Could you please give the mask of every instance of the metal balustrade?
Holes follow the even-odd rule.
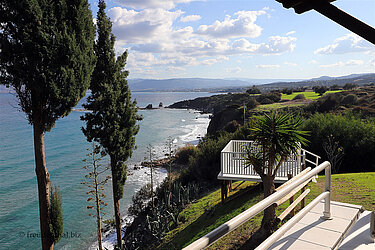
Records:
[[[323,170],[325,170],[325,190],[308,205],[282,227],[273,234],[256,249],[266,249],[279,239],[283,234],[295,224],[309,211],[319,202],[324,199],[325,203],[324,205],[323,218],[330,219],[331,215],[330,209],[331,179],[331,165],[327,160],[313,169],[294,178],[295,179],[278,191],[269,196],[247,210],[233,218],[209,233],[194,242],[183,249],[185,250],[202,249],[209,246],[218,239],[235,229],[252,218],[256,215],[284,197],[293,190],[302,184],[311,179]]]
[[[245,158],[247,153],[245,148],[250,146],[254,152],[258,151],[259,149],[254,143],[253,141],[235,140],[231,140],[225,147],[221,152],[221,172],[217,178],[222,179],[225,175],[229,175],[250,176],[259,176],[251,165],[246,167],[246,162]],[[319,161],[320,157],[306,150],[301,148],[298,152],[298,154],[289,156],[282,164],[276,174],[276,179],[281,178],[286,181],[289,173],[294,176],[301,172],[302,165],[311,164],[315,167],[317,166]],[[315,161],[307,159],[306,155],[309,155],[310,159],[315,157]]]

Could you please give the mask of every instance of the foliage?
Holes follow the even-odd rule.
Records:
[[[262,104],[268,104],[276,102],[279,102],[281,99],[281,94],[276,92],[271,92],[273,93],[268,93],[262,94],[258,96],[256,96],[256,101]]]
[[[0,35],[1,45],[0,68],[0,83],[13,86],[17,94],[21,108],[26,114],[30,124],[34,124],[39,117],[45,131],[49,131],[53,127],[56,120],[69,114],[71,110],[85,94],[88,87],[95,60],[92,43],[95,35],[91,12],[87,1],[29,1],[22,0],[18,1],[2,1],[0,11]]]
[[[160,243],[167,232],[175,228],[179,223],[179,214],[185,206],[197,198],[200,192],[200,188],[197,184],[191,183],[184,186],[177,180],[170,184],[168,180],[165,180],[161,186],[156,191],[156,197],[154,207],[153,209],[150,201],[147,206],[143,206],[150,200],[143,194],[138,194],[132,199],[141,199],[137,201],[137,206],[132,206],[130,212],[139,216],[134,221],[127,229],[124,239],[126,248],[128,249],[149,248]],[[143,187],[140,192],[143,193],[148,189]]]
[[[254,141],[253,145],[246,147],[247,157],[246,155],[247,165],[252,165],[257,173],[262,177],[269,176],[274,178],[278,169],[282,163],[289,155],[298,153],[298,149],[307,142],[306,138],[307,132],[299,129],[303,121],[301,117],[294,117],[289,114],[283,114],[273,111],[270,115],[266,114],[253,120],[252,126],[249,128],[250,132],[250,139]],[[265,171],[266,168],[269,171]]]
[[[304,94],[299,94],[295,96],[295,98],[294,96],[292,100],[301,100],[306,99],[306,98]]]
[[[346,106],[351,106],[357,103],[358,99],[358,97],[354,94],[350,94],[346,95],[342,100],[341,103]]]
[[[45,132],[52,129],[57,119],[68,115],[74,107],[85,94],[89,86],[90,78],[94,66],[95,58],[93,51],[93,42],[95,35],[92,15],[87,0],[67,1],[30,1],[26,0],[12,1],[1,0],[0,5],[0,83],[12,87],[16,92],[20,106],[34,130],[34,144],[36,171],[38,187],[40,220],[41,240],[43,249],[51,249],[54,240],[50,230],[49,189],[50,175],[46,167],[44,138]]]
[[[353,83],[346,83],[343,87],[344,90],[349,90],[354,89],[357,85]]]
[[[246,90],[246,93],[251,94],[260,94],[261,92],[254,84],[251,88]]]
[[[211,181],[216,179],[220,171],[220,153],[227,143],[232,139],[232,135],[228,133],[223,133],[216,138],[214,137],[206,137],[199,143],[198,147],[198,151],[195,155],[195,157],[190,157],[189,164],[189,173],[190,177],[194,180],[206,180]]]
[[[51,186],[50,197],[50,231],[54,244],[57,244],[60,240],[63,234],[63,223],[62,204],[61,193],[59,189],[55,186],[56,187]]]
[[[293,89],[289,88],[284,88],[281,90],[281,94],[282,93],[286,95],[291,95],[293,93]]]
[[[198,149],[196,146],[189,144],[187,144],[187,145],[181,148],[178,148],[175,156],[176,158],[176,162],[180,164],[188,164],[190,156],[191,157],[195,157],[198,151]]]
[[[115,38],[112,32],[112,24],[105,12],[106,5],[104,0],[100,0],[98,4],[99,8],[97,16],[97,29],[98,37],[94,44],[94,48],[97,58],[97,62],[92,76],[90,88],[91,93],[83,107],[91,111],[80,118],[86,122],[86,127],[81,129],[89,142],[94,141],[99,143],[104,154],[109,154],[110,158],[112,178],[113,194],[115,213],[118,246],[121,248],[121,223],[119,201],[123,196],[127,172],[126,160],[132,155],[132,151],[135,146],[135,136],[139,130],[139,126],[135,124],[140,118],[137,114],[136,102],[131,100],[131,93],[126,79],[129,73],[124,68],[126,64],[127,56],[127,50],[116,58],[114,48],[115,42]]]
[[[345,153],[342,162],[342,166],[339,172],[351,172],[374,171],[375,167],[375,164],[372,156],[375,151],[375,123],[370,121],[362,120],[356,115],[350,113],[344,116],[331,114],[315,114],[304,122],[303,129],[310,131],[310,143],[307,148],[310,151],[322,156],[322,161],[326,160],[324,149],[321,147],[329,136],[333,136],[338,143],[343,149]]]
[[[321,96],[327,91],[328,91],[328,87],[324,86],[315,86],[311,89],[313,89],[313,91]]]

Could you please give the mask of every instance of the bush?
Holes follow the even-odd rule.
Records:
[[[295,96],[292,100],[301,100],[306,99],[306,98],[304,94],[299,94]]]
[[[261,100],[260,103],[260,104],[265,105],[274,103],[271,99],[267,98],[265,98]]]
[[[262,92],[254,85],[253,84],[252,88],[248,89],[246,92],[249,94],[259,94]]]
[[[198,150],[196,146],[189,144],[182,148],[178,148],[176,154],[175,153],[176,161],[177,163],[182,164],[188,164],[189,160],[189,158],[195,156]]]
[[[61,194],[58,188],[55,185],[54,188],[51,184],[50,199],[50,222],[49,226],[50,228],[50,232],[52,236],[54,244],[58,243],[60,240],[62,236],[63,232],[63,222],[62,207]]]
[[[356,86],[356,84],[352,83],[346,83],[343,87],[344,90],[350,90],[355,88]]]
[[[313,89],[313,91],[321,96],[329,89],[325,86],[314,86]]]
[[[255,108],[259,103],[254,99],[256,98],[251,98],[246,104],[246,108],[249,110]]]
[[[198,180],[207,180],[209,181],[216,180],[218,175],[220,171],[220,162],[221,152],[228,142],[232,139],[233,135],[228,133],[223,133],[217,138],[205,138],[198,146],[198,152],[194,157],[190,157],[189,164],[189,173],[191,178]]]
[[[293,89],[285,88],[281,90],[282,93],[288,95],[292,94],[293,93]]]
[[[355,95],[353,94],[349,94],[343,98],[341,103],[346,106],[351,106],[357,103],[358,99],[359,98]]]
[[[344,155],[342,163],[341,172],[350,172],[375,171],[375,163],[373,160],[373,155],[375,151],[375,124],[372,122],[366,122],[357,117],[352,114],[348,114],[344,116],[329,114],[315,114],[305,122],[303,129],[311,132],[309,139],[310,143],[307,149],[312,152],[321,156],[323,161],[328,159],[327,158],[322,146],[326,142],[327,138],[332,137],[338,142],[338,145],[344,148]]]
[[[273,92],[270,93],[262,94],[256,97],[256,101],[262,104],[271,104],[269,103],[279,102],[281,99],[281,93]],[[269,99],[270,100],[262,101],[265,99]],[[268,103],[265,103],[263,102],[267,102]]]

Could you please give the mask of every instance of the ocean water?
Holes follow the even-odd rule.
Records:
[[[13,94],[0,94],[0,249],[39,249],[41,245],[40,241],[39,214],[33,145],[32,128],[17,105],[17,100]],[[88,216],[86,187],[81,184],[87,171],[83,169],[83,160],[90,145],[80,130],[84,124],[80,119],[83,111],[73,111],[70,115],[57,121],[55,127],[51,132],[46,133],[45,139],[47,168],[51,176],[51,183],[58,186],[61,190],[64,222],[64,232],[62,240],[54,247],[58,249],[87,249],[95,241],[96,233],[95,219]],[[166,150],[165,142],[170,135],[174,140],[174,148],[181,146],[189,142],[196,142],[198,138],[204,136],[209,122],[208,114],[200,114],[192,110],[180,110],[159,109],[155,110],[139,110],[144,119],[139,122],[140,130],[136,138],[137,147],[128,163],[128,178],[125,186],[124,197],[119,205],[124,216],[134,193],[145,184],[149,182],[149,169],[143,168],[134,171],[134,166],[144,160],[146,156],[146,148],[150,143],[155,151],[157,157],[162,157]],[[194,92],[164,92],[158,93],[134,92],[133,97],[137,98],[138,106],[143,107],[151,103],[156,108],[161,101],[165,106],[177,101],[212,95],[212,93]],[[156,182],[161,182],[166,175],[166,170],[160,169],[156,171]],[[109,184],[106,188],[106,201],[111,205],[111,189]],[[105,209],[108,214],[105,218],[113,218],[113,207],[109,206]]]

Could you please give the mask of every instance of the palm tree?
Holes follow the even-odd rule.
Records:
[[[246,166],[253,166],[254,170],[259,174],[263,182],[264,194],[265,198],[272,194],[275,190],[274,180],[277,172],[283,162],[292,154],[297,154],[301,146],[306,144],[307,140],[305,137],[309,132],[298,130],[303,121],[300,116],[294,117],[289,114],[283,114],[273,111],[270,115],[266,114],[253,120],[253,123],[250,129],[250,137],[254,142],[252,146],[246,146]],[[256,234],[254,239],[259,238],[259,240],[264,239],[270,235],[277,225],[278,221],[275,212],[275,206],[271,204],[264,212],[261,227]]]

